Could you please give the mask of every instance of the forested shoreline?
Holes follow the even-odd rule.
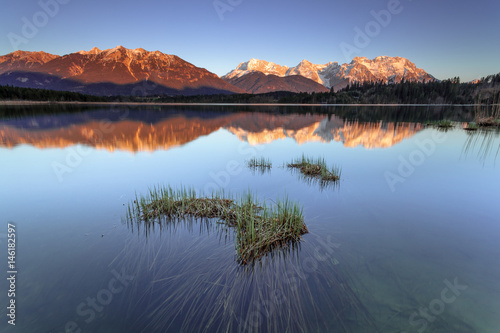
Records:
[[[395,84],[389,84],[378,82],[355,83],[337,92],[313,93],[274,92],[262,94],[231,94],[184,96],[98,96],[88,95],[72,92],[8,86],[0,86],[0,101],[38,101],[61,102],[107,102],[112,103],[121,102],[144,103],[244,103],[317,104],[494,104],[500,102],[500,73],[483,78],[476,83],[462,83],[458,77],[446,80],[421,83],[405,81]]]

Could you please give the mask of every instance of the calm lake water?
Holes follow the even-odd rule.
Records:
[[[1,332],[381,332],[500,332],[500,209],[498,192],[500,183],[499,131],[466,132],[464,123],[473,119],[472,110],[464,107],[318,107],[179,106],[175,107],[94,108],[72,107],[0,107],[0,193],[2,268],[7,275],[7,223],[15,223],[17,240],[16,327],[7,324],[8,285],[5,279],[0,286],[3,309]],[[126,224],[126,204],[155,185],[188,186],[207,193],[220,189],[238,195],[251,191],[267,202],[286,196],[301,203],[309,232],[297,246],[275,252],[252,266],[238,266],[232,233],[222,230],[215,221],[187,221],[150,227]],[[283,164],[304,154],[323,158],[343,169],[339,185],[323,188],[287,169]],[[261,173],[248,169],[244,163],[253,156],[271,158],[273,166],[270,172]],[[444,130],[426,124],[444,118],[454,120],[454,129]]]

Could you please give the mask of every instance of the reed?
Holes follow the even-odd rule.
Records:
[[[490,105],[484,104],[480,104],[476,105],[475,110],[475,121],[479,127],[500,127],[500,94],[496,94],[498,95],[492,99],[492,104]]]

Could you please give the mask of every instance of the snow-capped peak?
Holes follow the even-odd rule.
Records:
[[[236,69],[230,72],[221,78],[228,79],[237,78],[252,72],[259,72],[263,73],[267,75],[271,74],[284,77],[289,68],[286,66],[281,66],[274,63],[263,60],[253,58],[248,61],[239,64]]]
[[[229,79],[243,76],[251,72],[261,72],[267,75],[272,74],[280,76],[300,75],[315,81],[329,88],[338,86],[340,84],[344,85],[350,82],[364,82],[368,81],[397,82],[401,81],[402,79],[421,82],[425,81],[434,80],[434,77],[423,70],[418,68],[406,58],[385,56],[380,56],[373,59],[369,59],[365,57],[355,57],[349,64],[345,63],[341,65],[337,62],[332,62],[322,65],[314,64],[304,58],[297,66],[291,68],[262,60],[252,58],[250,61],[242,63],[234,70],[222,77],[224,79]]]
[[[95,47],[91,49],[92,50],[86,51],[82,50],[76,53],[78,53],[83,55],[92,54],[97,54],[102,52],[99,48]]]

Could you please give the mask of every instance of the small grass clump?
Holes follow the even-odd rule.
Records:
[[[442,128],[449,128],[453,127],[452,121],[443,119],[443,120],[438,121],[436,124],[437,127]]]
[[[426,123],[425,125],[428,126],[433,127],[438,130],[446,132],[454,127],[454,125],[451,120],[442,119],[444,120],[436,121],[431,121]]]
[[[217,192],[208,197],[198,197],[194,190],[183,188],[176,190],[169,186],[152,189],[147,197],[141,196],[129,204],[127,218],[128,222],[145,223],[163,223],[162,216],[168,221],[188,218],[217,219],[224,222],[226,226],[235,228],[237,258],[241,264],[246,264],[278,248],[286,247],[291,242],[299,241],[302,235],[308,232],[303,216],[301,207],[287,198],[277,201],[275,205],[270,207],[258,202],[252,194],[248,194],[238,199],[226,195],[222,192]]]
[[[267,159],[263,157],[258,158],[256,157],[252,157],[251,159],[247,161],[247,167],[253,170],[258,170],[262,172],[260,173],[264,173],[265,171],[269,171],[272,167],[272,163],[270,159]]]
[[[336,166],[328,167],[324,159],[325,158],[321,158],[315,159],[302,155],[302,157],[292,161],[292,162],[287,164],[288,168],[299,169],[302,174],[307,177],[319,179],[323,182],[334,182],[340,180],[341,172],[340,168]]]
[[[241,263],[246,264],[251,260],[256,259],[267,253],[279,248],[287,247],[288,243],[300,240],[301,236],[309,231],[304,223],[302,208],[296,203],[290,201],[286,198],[283,200],[277,200],[275,205],[271,207],[263,206],[256,204],[252,195],[248,194],[247,196],[242,198],[237,209],[235,230],[236,232],[236,249]]]

